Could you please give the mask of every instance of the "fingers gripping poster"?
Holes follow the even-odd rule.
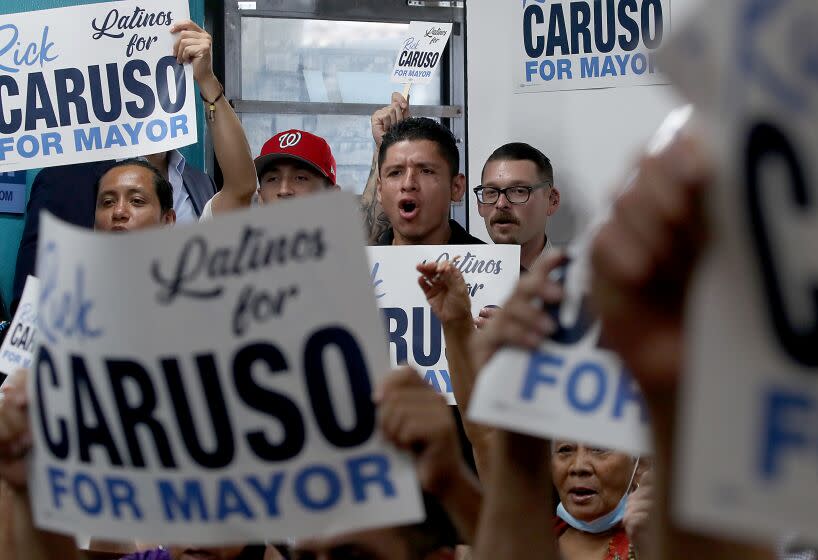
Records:
[[[330,194],[289,202],[285,208],[257,208],[191,227],[122,234],[97,234],[73,228],[45,214],[38,253],[40,289],[38,359],[30,376],[31,416],[35,451],[29,477],[37,525],[69,534],[98,534],[114,540],[205,544],[259,542],[415,522],[423,512],[412,461],[381,442],[371,396],[377,381],[389,371],[382,320],[374,301],[354,196]]]
[[[189,18],[188,0],[128,0],[5,15],[0,23],[0,172],[129,157],[162,152],[196,143],[197,131],[193,74],[189,65],[181,66],[173,55],[174,36],[170,31],[171,25]]]

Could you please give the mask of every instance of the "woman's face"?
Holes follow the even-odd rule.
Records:
[[[617,505],[628,488],[635,465],[633,457],[605,449],[590,447],[567,441],[555,441],[552,459],[552,476],[562,504],[570,514],[581,521],[590,522],[612,511]]]

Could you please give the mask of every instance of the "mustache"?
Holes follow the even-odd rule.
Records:
[[[495,215],[490,221],[490,225],[508,223],[519,225],[519,221],[513,214],[501,212]]]

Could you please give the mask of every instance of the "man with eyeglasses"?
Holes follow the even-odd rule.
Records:
[[[474,189],[478,202],[479,213],[484,218],[487,230],[495,244],[517,244],[521,246],[521,267],[528,271],[540,257],[552,249],[545,232],[548,218],[556,212],[560,203],[560,192],[554,185],[553,170],[550,160],[540,151],[526,143],[509,143],[495,150],[487,160],[482,173],[482,184]]]

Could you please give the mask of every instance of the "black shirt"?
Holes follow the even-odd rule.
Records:
[[[457,222],[450,219],[449,223],[451,230],[451,235],[449,240],[445,245],[466,245],[485,244],[485,242],[471,235]],[[393,228],[389,227],[378,239],[377,246],[388,246],[393,244],[394,238],[394,233]]]

